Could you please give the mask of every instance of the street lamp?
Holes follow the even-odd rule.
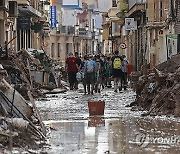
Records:
[[[85,27],[86,31],[88,31],[89,30],[89,26],[87,24]]]
[[[77,23],[75,26],[76,31],[77,30],[79,30],[79,25]]]
[[[50,9],[50,2],[49,2],[46,0],[44,3],[44,7],[45,11],[49,11]]]

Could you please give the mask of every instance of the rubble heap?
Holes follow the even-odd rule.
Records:
[[[21,51],[17,53],[10,56],[9,55],[9,59],[3,60],[1,60],[1,63],[4,69],[5,71],[6,69],[8,76],[7,74],[6,81],[7,81],[11,84],[15,85],[15,89],[26,99],[29,99],[27,93],[29,89],[32,93],[33,97],[39,97],[43,96],[43,95],[40,90],[40,87],[41,85],[35,82],[33,78],[31,77],[30,72],[31,68],[34,67],[39,68],[40,64],[40,61],[38,66],[37,61],[39,60],[37,59],[35,60],[27,51],[23,49]],[[34,60],[35,61],[37,62],[35,64]]]
[[[175,55],[170,59],[163,63],[155,67],[154,68],[153,72],[147,75],[140,76],[140,78],[138,75],[138,80],[136,82],[137,76],[134,76],[134,87],[137,95],[135,101],[129,106],[135,106],[131,109],[134,109],[138,107],[138,109],[144,110],[148,111],[142,115],[153,115],[172,114],[178,116],[180,116],[180,59],[180,55]],[[132,78],[133,80],[133,75]]]
[[[66,76],[66,72],[62,68],[57,65],[57,69],[55,66],[52,66],[52,61],[47,56],[43,50],[38,51],[36,50],[28,51],[22,48],[19,52],[8,54],[8,56],[4,57],[0,54],[0,141],[0,145],[2,148],[0,149],[0,153],[4,153],[4,151],[1,151],[3,149],[12,149],[13,147],[30,148],[40,148],[36,141],[45,141],[46,130],[41,118],[38,110],[35,104],[34,98],[44,98],[49,93],[58,93],[63,92],[67,90],[67,85],[64,84],[64,82],[61,82],[61,78]],[[43,78],[46,78],[47,82],[44,82]],[[57,87],[62,89],[54,89]],[[36,78],[36,73],[39,75]]]
[[[35,82],[30,74],[30,68],[35,67],[36,69],[41,66],[39,62],[35,63],[33,57],[25,50],[21,50],[21,51],[10,56],[6,59],[1,59],[0,64],[0,141],[2,147],[0,151],[0,153],[3,153],[2,149],[8,147],[7,149],[14,147],[31,147],[29,148],[37,147],[36,140],[40,141],[45,139],[46,130],[41,118],[38,110],[35,104],[34,97],[39,97],[44,96],[40,91],[41,85]]]

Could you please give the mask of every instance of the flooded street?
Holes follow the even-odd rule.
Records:
[[[135,93],[130,90],[124,91],[121,93],[114,93],[112,89],[106,89],[101,92],[101,94],[90,95],[84,96],[82,88],[74,92],[71,91],[55,95],[48,95],[47,100],[37,102],[37,106],[39,109],[45,124],[46,124],[49,131],[48,134],[48,142],[50,146],[47,146],[45,151],[50,154],[109,154],[107,153],[114,154],[157,154],[161,153],[166,154],[176,154],[180,152],[180,128],[180,120],[172,117],[167,117],[163,116],[159,117],[141,117],[141,111],[131,111],[129,107],[124,107],[133,101],[135,97]],[[89,116],[88,105],[88,101],[92,100],[101,100],[105,101],[105,107],[104,116]]]

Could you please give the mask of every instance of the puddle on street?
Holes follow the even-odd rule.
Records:
[[[120,118],[104,119],[104,117],[92,117],[87,120],[69,121],[46,121],[45,123],[51,127],[51,132],[49,138],[49,142],[51,145],[51,149],[47,150],[48,153],[57,154],[102,154],[106,153],[115,154],[152,154],[157,154],[161,153],[166,154],[176,154],[180,152],[180,129],[179,131],[180,124],[176,122],[171,122],[169,121],[148,119],[136,118],[132,117]]]
[[[138,111],[132,112],[126,105],[133,101],[134,97],[134,92],[130,91],[131,90],[121,93],[115,93],[110,90],[105,90],[100,94],[96,94],[92,96],[85,96],[78,92],[74,92],[70,91],[66,93],[58,95],[52,98],[48,97],[49,101],[41,101],[37,102],[37,106],[39,109],[43,119],[50,131],[48,137],[48,143],[51,145],[45,150],[49,154],[120,154],[176,154],[180,153],[180,128],[180,122],[177,118],[163,116],[159,117],[140,117],[142,111]],[[103,117],[93,117],[89,118],[88,105],[89,100],[105,100],[105,109]]]

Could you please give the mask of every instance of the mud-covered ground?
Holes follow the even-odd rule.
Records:
[[[106,153],[115,154],[161,154],[174,154],[180,153],[180,121],[178,118],[161,116],[151,117],[141,117],[142,111],[131,111],[131,108],[125,107],[127,105],[131,103],[135,98],[135,93],[129,89],[120,93],[114,93],[112,89],[106,89],[101,92],[101,94],[89,95],[83,95],[83,91],[80,86],[80,89],[76,91],[69,91],[62,94],[48,95],[47,100],[37,101],[37,106],[39,109],[45,124],[47,125],[48,133],[48,145],[44,147],[43,151],[52,154],[102,154]],[[88,102],[92,100],[101,100],[105,101],[105,107],[104,116],[93,117],[89,117]]]

